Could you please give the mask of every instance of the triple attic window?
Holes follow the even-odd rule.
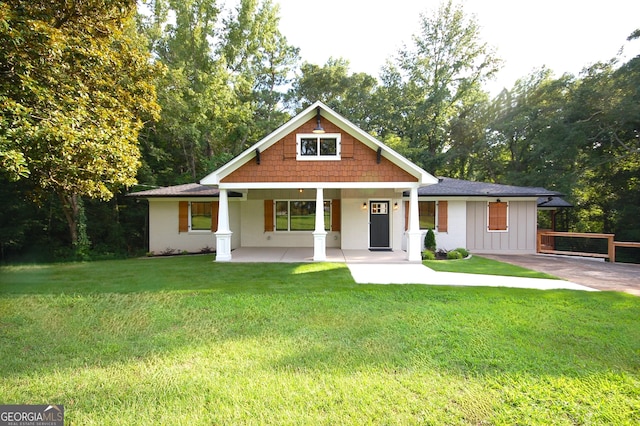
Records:
[[[341,136],[340,134],[324,134],[320,135],[314,134],[296,134],[297,150],[297,160],[317,161],[318,160],[340,160]]]

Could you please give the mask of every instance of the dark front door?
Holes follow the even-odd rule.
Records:
[[[389,205],[389,201],[371,201],[369,210],[370,216],[369,220],[370,226],[370,248],[390,248]]]

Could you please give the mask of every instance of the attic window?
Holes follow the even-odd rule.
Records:
[[[324,134],[320,135],[316,134],[297,134],[297,160],[340,160],[341,136],[340,134]]]

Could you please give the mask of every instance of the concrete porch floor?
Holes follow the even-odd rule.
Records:
[[[288,263],[313,262],[313,247],[297,247],[293,248],[281,247],[242,247],[232,251],[232,262],[249,263],[257,262],[276,263]],[[380,251],[358,250],[344,250],[337,248],[326,248],[327,262],[351,263],[401,263],[406,264],[411,263],[406,258],[407,255],[405,251]],[[421,262],[413,262],[419,264]]]
[[[595,289],[568,281],[561,280],[483,275],[460,273],[437,272],[425,266],[420,262],[409,262],[406,258],[406,252],[402,251],[381,252],[365,250],[343,250],[335,248],[327,248],[327,262],[346,263],[355,282],[362,284],[415,284],[461,286],[480,286],[526,288],[545,290],[556,289],[565,289],[589,291],[597,291]],[[232,251],[232,262],[300,263],[313,261],[313,248],[259,248],[243,247]]]

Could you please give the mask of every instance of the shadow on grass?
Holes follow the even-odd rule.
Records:
[[[328,369],[347,372],[363,369],[445,369],[464,374],[525,373],[540,375],[586,375],[595,372],[623,371],[636,374],[640,366],[638,352],[640,298],[622,294],[470,287],[395,286],[355,285],[344,264],[215,264],[210,256],[167,259],[145,259],[31,267],[3,268],[0,274],[0,360],[0,375],[4,377],[63,369],[98,367],[194,350],[219,353],[220,347],[245,357],[260,359],[264,369],[324,371]]]
[[[191,291],[256,292],[264,291],[277,292],[282,287],[289,291],[297,291],[288,284],[297,283],[305,287],[299,291],[326,290],[327,283],[332,283],[334,288],[341,286],[350,287],[355,285],[345,264],[239,263],[215,263],[212,255],[151,258],[80,263],[11,266],[0,268],[0,295],[15,294],[83,294],[167,292]]]

